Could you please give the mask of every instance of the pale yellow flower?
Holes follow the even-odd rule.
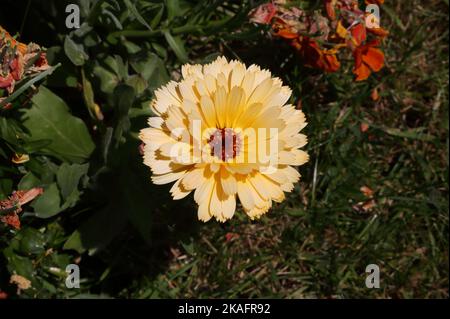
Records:
[[[163,184],[175,182],[170,191],[174,199],[182,199],[194,190],[194,199],[198,205],[198,218],[205,222],[213,217],[222,222],[234,216],[238,197],[245,213],[253,219],[257,218],[268,211],[272,205],[272,201],[281,202],[285,197],[284,192],[290,192],[301,176],[294,167],[308,162],[308,154],[300,148],[307,144],[307,136],[299,133],[306,125],[305,117],[302,111],[296,110],[294,106],[287,103],[292,91],[278,78],[272,77],[270,72],[255,65],[248,67],[237,61],[228,61],[222,56],[208,65],[183,65],[182,70],[182,81],[176,82],[172,81],[156,91],[151,107],[156,116],[149,119],[149,127],[142,130],[139,136],[144,143],[144,163],[152,169],[152,181],[156,184]]]

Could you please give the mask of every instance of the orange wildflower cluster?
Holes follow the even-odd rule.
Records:
[[[337,56],[341,50],[348,49],[352,54],[355,62],[353,70],[356,82],[367,79],[371,73],[380,71],[384,65],[384,54],[379,48],[382,39],[388,35],[387,31],[379,26],[375,27],[366,23],[367,13],[359,8],[358,0],[324,0],[323,10],[307,11],[288,4],[286,0],[275,0],[275,1],[260,5],[250,13],[250,20],[255,23],[270,25],[273,35],[287,41],[296,51],[306,66],[320,69],[326,72],[335,72],[342,66]],[[381,5],[385,0],[366,0],[367,5],[372,4]]]
[[[31,43],[27,45],[19,42],[12,37],[5,29],[0,26],[0,103],[5,97],[5,95],[10,95],[14,90],[16,83],[20,81],[26,76],[31,76],[44,71],[49,68],[45,53],[37,44]]]
[[[20,221],[18,215],[22,210],[21,206],[33,200],[34,198],[43,193],[43,188],[33,188],[27,191],[14,191],[8,199],[0,201],[0,221],[7,225],[11,226],[16,229],[20,229]]]

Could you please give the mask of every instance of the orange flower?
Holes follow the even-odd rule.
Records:
[[[386,29],[379,27],[381,28],[367,28],[367,31],[379,37],[384,38],[389,35],[389,31],[386,30]]]
[[[332,20],[335,20],[336,18],[335,6],[337,1],[338,0],[325,0],[325,6],[328,17]]]
[[[310,67],[322,69],[326,72],[335,72],[340,68],[340,63],[336,56],[336,50],[322,50],[316,41],[308,37],[300,35],[296,32],[293,32],[288,26],[284,26],[282,19],[277,19],[278,24],[282,28],[276,28],[274,34],[289,41],[290,45],[295,48],[297,52],[306,65]]]
[[[11,47],[13,48],[17,46],[18,51],[23,54],[25,54],[27,51],[27,45],[16,40],[3,28],[0,25],[0,43],[4,38],[5,42],[8,41],[11,43]]]
[[[340,67],[340,63],[335,54],[324,54],[321,63],[321,67],[324,71],[329,73],[336,72]]]
[[[366,39],[367,38],[366,27],[361,23],[360,23],[356,25],[351,29],[352,40],[353,38],[353,44],[357,46],[357,47],[361,45]]]
[[[375,40],[356,48],[353,52],[353,54],[355,61],[355,65],[353,71],[353,73],[357,76],[355,80],[360,81],[367,79],[372,72],[377,72],[381,70],[384,65],[384,55],[382,51],[377,48],[380,44],[378,40]]]
[[[274,32],[275,35],[285,39],[292,40],[292,39],[296,39],[300,36],[295,32],[293,32],[288,28],[282,28],[284,29],[279,29],[279,30]]]
[[[327,51],[321,50],[317,42],[305,36],[301,42],[299,53],[302,59],[305,61],[305,65],[315,68],[319,68],[329,73],[335,72],[340,68],[340,63],[337,58],[335,54],[334,50]]]

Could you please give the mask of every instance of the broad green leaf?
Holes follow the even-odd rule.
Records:
[[[181,16],[187,11],[189,7],[188,6],[187,7],[185,2],[178,0],[165,0],[165,2],[168,14],[168,19],[169,21],[173,19],[174,17]]]
[[[134,70],[138,73],[146,80],[149,87],[152,90],[164,84],[169,80],[169,76],[162,60],[156,55],[152,53],[147,52],[143,52],[134,56],[131,60],[130,64]]]
[[[128,74],[128,69],[127,62],[124,62],[124,61],[121,56],[117,55],[113,55],[115,56],[107,56],[103,61],[104,65],[108,67],[110,71],[113,71],[121,80],[125,78]]]
[[[19,123],[12,119],[4,117],[0,117],[0,138],[6,141],[11,144],[15,145],[19,143],[18,138],[21,134],[20,128],[19,127]]]
[[[9,247],[3,250],[3,254],[7,261],[7,268],[10,273],[15,273],[24,277],[30,280],[33,278],[34,268],[32,260],[26,257],[20,256],[11,248],[13,247]]]
[[[132,75],[126,80],[126,84],[131,85],[129,86],[133,87],[137,94],[138,95],[142,94],[147,87],[148,86],[146,81],[142,76],[138,75]]]
[[[128,41],[126,40],[121,43],[126,47],[128,53],[131,54],[135,54],[143,49],[138,45],[130,41]]]
[[[20,190],[28,190],[38,186],[42,183],[41,182],[32,172],[29,172],[23,176],[19,183],[18,188]]]
[[[3,176],[0,180],[0,199],[2,199],[6,198],[10,195],[12,191],[13,182],[11,179],[3,178]]]
[[[41,153],[61,158],[71,162],[82,162],[88,158],[94,149],[94,144],[84,123],[82,120],[70,114],[67,106],[63,100],[44,87],[41,87],[38,94],[33,97],[33,104],[31,108],[25,110],[22,119],[24,125],[28,131],[29,135],[23,139],[29,142],[40,140],[51,140],[51,144],[40,150]]]
[[[19,247],[20,251],[24,254],[39,254],[45,252],[45,245],[46,241],[45,239],[45,235],[40,232],[36,229],[32,228],[24,228],[20,233],[20,240]]]
[[[42,149],[51,144],[52,141],[50,140],[39,140],[37,141],[30,141],[25,145],[23,145],[23,147],[25,151],[25,153],[30,154],[37,152]]]
[[[75,43],[69,36],[66,36],[64,43],[64,50],[67,56],[74,65],[79,66],[83,65],[89,58],[89,56],[85,53],[83,45]]]
[[[112,93],[114,89],[117,85],[119,81],[119,78],[113,73],[100,66],[95,66],[93,70],[94,75],[99,78],[101,91],[107,94],[108,94]]]
[[[58,185],[61,191],[62,198],[65,200],[75,191],[78,189],[78,185],[82,177],[86,175],[88,170],[89,164],[73,164],[63,163],[59,168],[56,177]]]
[[[157,68],[158,58],[155,54],[148,52],[143,52],[133,56],[130,60],[130,64],[133,70],[138,73],[142,75],[147,81],[156,69]]]
[[[86,23],[82,23],[80,27],[74,31],[73,32],[74,35],[79,38],[85,37],[87,34],[93,30],[93,27]]]
[[[30,205],[34,208],[36,216],[42,218],[49,218],[56,215],[61,211],[60,202],[60,197],[58,188],[55,182],[49,185],[51,186],[46,187],[43,194],[42,194]]]

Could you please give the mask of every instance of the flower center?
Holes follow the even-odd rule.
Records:
[[[230,128],[219,128],[209,137],[208,142],[211,148],[211,155],[215,156],[223,161],[234,158],[238,155],[241,147],[241,140],[238,134],[237,134]]]

